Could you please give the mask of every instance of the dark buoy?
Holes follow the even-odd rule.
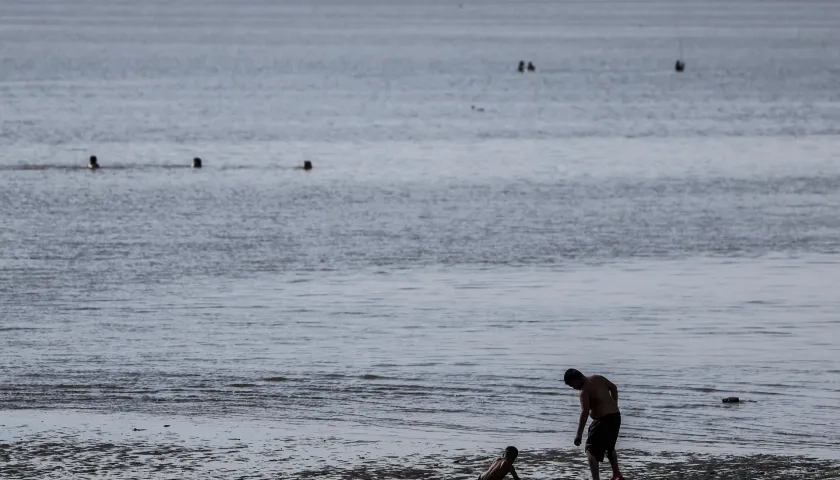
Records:
[[[727,397],[722,400],[723,403],[739,403],[742,401],[738,398],[740,397]]]
[[[518,72],[523,73],[525,70],[525,63],[524,61],[520,61],[518,65]]]
[[[98,169],[99,167],[98,160],[96,156],[90,156],[89,159],[88,168],[91,169]]]
[[[192,162],[192,167],[195,168],[202,168],[202,161],[199,157],[195,157]]]
[[[685,68],[685,63],[681,60],[677,60],[675,64],[675,71],[679,73],[683,72]]]
[[[312,162],[307,160],[308,161],[304,161],[303,168],[303,170],[312,170],[313,167]]]
[[[530,72],[535,72],[536,69],[533,63],[529,61],[527,66],[527,70]]]

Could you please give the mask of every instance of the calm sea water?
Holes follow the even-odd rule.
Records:
[[[53,3],[5,0],[0,5],[0,421],[0,440],[27,436],[15,419],[50,418],[46,432],[76,415],[183,417],[206,426],[228,422],[284,432],[310,455],[344,451],[364,442],[371,451],[567,446],[575,432],[576,398],[561,382],[566,367],[607,375],[619,385],[625,421],[621,446],[645,449],[716,449],[835,455],[840,443],[840,294],[840,4],[828,1],[482,2],[255,2],[214,1]],[[537,73],[516,73],[518,60],[534,61]],[[94,173],[81,167],[93,153],[104,167]],[[731,408],[719,402],[732,394],[751,401]],[[687,72],[671,73],[681,45]],[[194,155],[206,161],[202,171],[186,168]],[[294,170],[305,158],[314,162],[313,172]]]

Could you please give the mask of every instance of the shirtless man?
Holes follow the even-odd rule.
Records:
[[[621,417],[618,406],[618,391],[616,386],[603,376],[595,375],[587,377],[575,369],[570,369],[565,372],[564,381],[568,386],[580,391],[581,411],[578,428],[574,442],[576,446],[580,445],[584,428],[587,422],[587,417],[591,416],[592,422],[589,428],[586,444],[586,452],[592,475],[593,480],[600,480],[599,471],[599,463],[603,461],[605,453],[613,470],[612,480],[624,480],[619,469],[615,447],[621,423]]]

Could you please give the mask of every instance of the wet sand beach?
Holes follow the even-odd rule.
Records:
[[[208,419],[174,415],[106,414],[76,411],[17,410],[0,415],[0,478],[27,480],[44,479],[261,479],[287,478],[304,480],[475,479],[507,445],[501,436],[486,438],[443,432],[434,446],[422,432],[364,427],[351,434],[348,426],[341,427],[340,419],[325,419],[313,425],[255,420],[238,415]],[[784,453],[759,444],[746,448],[724,442],[712,447],[648,444],[648,448],[625,447],[642,443],[626,436],[619,439],[619,460],[626,479],[767,480],[826,480],[840,478],[840,461],[835,452],[817,451],[812,455]],[[583,449],[571,445],[571,437],[555,431],[535,444],[530,441],[515,442],[521,453],[515,464],[522,480],[590,479]],[[550,447],[566,439],[569,446]],[[608,463],[602,463],[602,473],[610,472]]]
[[[83,441],[69,437],[34,437],[27,440],[0,445],[0,477],[20,479],[94,479],[98,478],[131,479],[167,479],[190,478],[217,479],[269,479],[273,478],[365,480],[412,479],[474,479],[493,457],[442,452],[437,456],[408,456],[397,458],[360,458],[342,465],[301,468],[283,449],[254,451],[246,445],[224,449],[192,448],[174,444],[153,444],[141,442],[120,443]],[[737,456],[646,452],[632,450],[620,452],[624,476],[629,479],[745,480],[749,479],[784,480],[789,479],[832,480],[840,477],[840,462],[796,456],[756,455]],[[579,450],[548,450],[521,452],[516,468],[523,479],[587,479],[585,459]]]

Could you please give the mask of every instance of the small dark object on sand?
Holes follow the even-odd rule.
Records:
[[[722,400],[724,404],[725,403],[739,403],[742,401],[738,398],[740,397],[727,397]]]

